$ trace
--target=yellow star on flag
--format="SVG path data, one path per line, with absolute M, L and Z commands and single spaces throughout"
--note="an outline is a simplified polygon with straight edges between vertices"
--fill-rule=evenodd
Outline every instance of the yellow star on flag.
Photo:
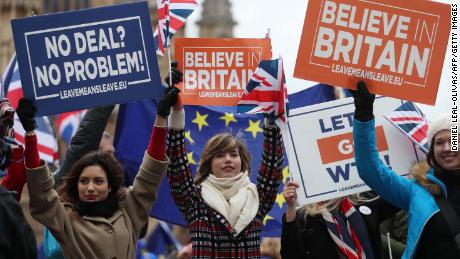
M 197 164 L 195 160 L 193 158 L 193 152 L 188 152 L 187 154 L 187 158 L 189 162 L 189 164 L 197 165 L 195 164 Z
M 196 143 L 195 142 L 192 138 L 191 135 L 191 131 L 186 131 L 185 134 L 185 138 L 192 144 Z
M 233 113 L 229 113 L 225 112 L 225 115 L 224 115 L 220 117 L 219 118 L 219 119 L 224 120 L 225 120 L 225 124 L 227 128 L 230 122 L 234 122 L 237 123 L 237 120 L 235 118 Z
M 267 225 L 266 224 L 268 220 L 272 220 L 275 218 L 271 217 L 268 213 L 263 220 L 263 225 Z
M 283 195 L 281 194 L 283 193 L 278 193 L 276 198 L 276 202 L 280 208 L 281 210 L 283 205 L 285 203 L 285 199 Z
M 286 184 L 287 179 L 289 176 L 289 172 L 288 167 L 285 167 L 282 171 L 283 178 L 282 180 L 283 184 Z
M 260 120 L 255 121 L 249 120 L 249 127 L 245 129 L 245 131 L 250 132 L 251 132 L 255 140 L 258 132 L 263 132 L 262 128 L 260 128 Z
M 202 115 L 197 111 L 196 112 L 196 118 L 191 122 L 198 125 L 199 131 L 201 131 L 202 127 L 205 126 L 209 126 L 207 122 L 206 121 L 207 116 L 208 118 L 208 114 Z

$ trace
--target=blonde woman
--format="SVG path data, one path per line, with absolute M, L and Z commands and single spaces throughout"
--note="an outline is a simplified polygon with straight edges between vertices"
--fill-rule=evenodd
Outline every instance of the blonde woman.
M 287 206 L 283 221 L 281 243 L 281 250 L 282 258 L 322 258 L 326 259 L 355 258 L 383 258 L 383 252 L 381 246 L 381 238 L 379 230 L 379 224 L 396 213 L 399 209 L 383 201 L 377 197 L 372 197 L 367 194 L 350 196 L 302 206 L 296 209 L 297 196 L 296 189 L 300 185 L 294 181 L 289 181 L 285 186 L 283 193 Z

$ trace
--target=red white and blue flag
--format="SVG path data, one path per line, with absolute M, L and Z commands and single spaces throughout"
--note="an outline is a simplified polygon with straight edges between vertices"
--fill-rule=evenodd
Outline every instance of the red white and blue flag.
M 169 36 L 168 38 L 169 32 L 170 23 L 169 8 L 170 0 L 157 0 L 157 11 L 158 23 L 157 27 L 154 32 L 154 41 L 157 54 L 164 56 L 165 49 L 169 44 Z
M 422 150 L 423 152 L 428 153 L 427 133 L 428 127 L 428 123 L 424 115 L 419 108 L 415 106 L 412 102 L 406 102 L 403 104 L 394 111 L 383 116 L 400 131 L 404 134 Z
M 158 11 L 158 25 L 154 32 L 154 38 L 156 53 L 163 56 L 166 48 L 170 45 L 170 41 L 172 37 L 185 23 L 186 18 L 195 10 L 198 8 L 198 3 L 194 0 L 157 0 Z
M 38 147 L 40 158 L 47 162 L 54 163 L 58 157 L 58 151 L 57 144 L 52 126 L 48 117 L 44 116 L 45 117 L 38 117 L 35 119 L 38 127 L 35 131 L 38 139 Z M 16 109 L 20 98 L 23 96 L 22 86 L 17 62 L 16 55 L 14 55 L 4 74 L 2 85 L 6 97 L 10 102 L 12 107 Z M 21 145 L 25 146 L 25 141 L 24 137 L 25 133 L 17 115 L 15 115 L 14 126 L 14 132 L 16 140 Z
M 285 85 L 285 79 L 282 58 L 272 60 L 265 60 L 260 62 L 258 67 L 252 75 L 241 99 L 238 103 L 237 108 L 238 113 L 246 113 L 251 114 L 262 113 L 269 114 L 277 119 L 276 121 L 278 125 L 282 124 L 286 125 L 286 113 L 287 93 Z
M 75 111 L 62 113 L 58 115 L 56 123 L 57 130 L 60 137 L 68 144 L 70 144 L 70 139 L 74 136 L 78 129 L 78 127 L 84 115 L 86 110 L 82 111 Z

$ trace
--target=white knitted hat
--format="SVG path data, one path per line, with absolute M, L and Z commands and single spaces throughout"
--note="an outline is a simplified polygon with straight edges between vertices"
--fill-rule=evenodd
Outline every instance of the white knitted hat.
M 444 114 L 444 115 L 429 123 L 428 127 L 427 138 L 428 145 L 431 145 L 432 139 L 433 138 L 435 134 L 442 130 L 449 129 L 450 131 L 451 127 L 451 119 L 450 114 Z

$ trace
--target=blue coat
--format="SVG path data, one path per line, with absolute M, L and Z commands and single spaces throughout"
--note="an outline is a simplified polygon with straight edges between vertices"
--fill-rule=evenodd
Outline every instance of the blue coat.
M 353 132 L 356 163 L 359 175 L 363 181 L 384 199 L 392 204 L 408 211 L 409 216 L 407 246 L 402 258 L 413 258 L 423 229 L 430 218 L 440 210 L 432 194 L 425 188 L 413 180 L 408 179 L 398 175 L 389 168 L 380 160 L 378 151 L 376 147 L 375 120 L 367 122 L 361 122 L 354 119 L 353 124 Z M 444 196 L 447 196 L 445 185 L 440 180 L 435 177 L 431 168 L 427 174 L 426 178 L 432 182 L 440 186 Z

